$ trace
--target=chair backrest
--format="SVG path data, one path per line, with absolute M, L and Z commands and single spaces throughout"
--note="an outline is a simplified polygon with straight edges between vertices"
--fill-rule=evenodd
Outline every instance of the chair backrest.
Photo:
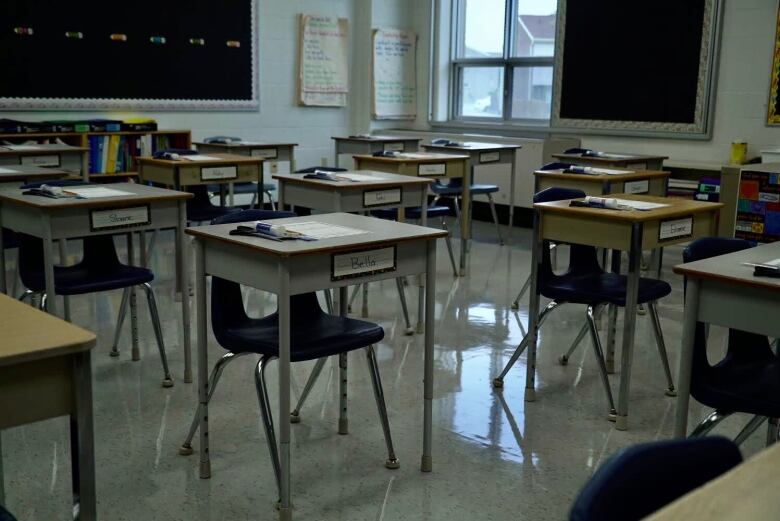
M 329 172 L 344 172 L 348 170 L 345 168 L 336 167 L 318 166 L 313 166 L 315 167 L 310 167 L 302 169 L 296 170 L 294 173 L 306 174 L 313 173 L 317 170 Z
M 601 466 L 581 490 L 570 511 L 569 521 L 596 521 L 609 520 L 632 521 L 639 520 L 656 511 L 692 490 L 717 477 L 740 463 L 742 458 L 738 448 L 732 441 L 722 437 L 699 438 L 654 442 L 632 446 L 616 454 Z
M 553 170 L 564 170 L 569 168 L 572 166 L 570 163 L 556 162 L 552 162 L 546 164 L 538 169 L 544 171 Z
M 191 185 L 186 188 L 186 190 L 195 196 L 191 199 L 187 199 L 187 206 L 193 206 L 212 205 L 209 194 L 207 185 Z
M 296 217 L 295 212 L 283 211 L 273 211 L 258 209 L 248 209 L 217 217 L 211 221 L 211 224 L 226 224 L 275 219 L 292 217 Z
M 16 518 L 12 515 L 1 505 L 0 506 L 0 521 L 16 521 Z
M 575 148 L 571 148 L 564 150 L 563 154 L 583 154 L 592 153 L 593 151 L 594 150 L 578 147 L 573 147 Z

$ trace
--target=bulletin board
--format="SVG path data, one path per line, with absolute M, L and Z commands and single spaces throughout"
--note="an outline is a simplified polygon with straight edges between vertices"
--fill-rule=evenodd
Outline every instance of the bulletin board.
M 130 3 L 116 4 L 102 0 L 81 0 L 75 3 L 56 0 L 2 0 L 0 7 L 0 109 L 29 110 L 75 109 L 242 110 L 258 108 L 257 0 L 189 0 L 185 2 L 161 2 L 157 0 L 134 0 Z
M 415 119 L 417 112 L 416 57 L 417 36 L 414 32 L 391 28 L 389 29 L 374 29 L 372 39 L 372 114 L 375 119 Z
M 735 226 L 735 237 L 760 242 L 774 242 L 780 240 L 780 174 L 776 173 L 742 170 L 740 179 Z
M 770 80 L 770 87 L 768 107 L 767 120 L 767 125 L 780 125 L 780 100 L 778 100 L 780 79 L 780 8 L 776 18 L 776 24 L 773 59 Z
M 301 14 L 299 18 L 298 61 L 299 66 L 298 77 L 298 103 L 305 106 L 332 106 L 337 107 L 346 106 L 349 80 L 348 61 L 348 20 L 344 18 L 334 18 L 323 16 Z

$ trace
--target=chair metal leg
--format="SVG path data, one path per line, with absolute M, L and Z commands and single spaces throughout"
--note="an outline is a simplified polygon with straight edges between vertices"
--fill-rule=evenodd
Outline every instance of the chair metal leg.
M 767 417 L 757 415 L 752 418 L 740 432 L 734 440 L 735 445 L 740 445 L 762 425 L 767 419 Z
M 589 328 L 588 322 L 584 323 L 577 336 L 569 348 L 566 354 L 560 356 L 558 360 L 561 365 L 567 365 L 569 360 L 574 352 L 577 348 L 582 340 L 588 332 Z
M 503 245 L 505 244 L 501 231 L 493 198 L 491 193 L 486 193 L 488 199 L 491 212 L 500 244 Z
M 172 376 L 170 372 L 164 343 L 164 339 L 160 323 L 159 314 L 154 293 L 151 287 L 147 282 L 141 285 L 146 294 L 147 300 L 160 356 L 164 372 L 163 387 L 172 387 L 174 384 Z
M 270 191 L 264 191 L 264 192 L 268 197 L 272 210 L 276 212 L 277 208 L 276 204 L 273 200 L 272 195 Z
M 715 410 L 703 421 L 698 425 L 688 437 L 691 438 L 702 437 L 709 433 L 713 428 L 727 417 L 733 413 L 729 412 Z
M 507 363 L 499 376 L 495 377 L 492 382 L 493 386 L 497 388 L 503 387 L 504 382 L 503 382 L 506 375 L 519 358 L 526 348 L 530 338 L 530 332 L 524 336 L 524 337 Z M 539 315 L 537 330 L 540 329 L 550 312 L 563 303 L 552 300 Z
M 380 418 L 388 452 L 388 457 L 384 465 L 389 469 L 398 469 L 400 464 L 395 454 L 393 445 L 385 399 L 375 352 L 373 344 L 366 349 L 367 360 L 373 388 L 376 403 Z
M 405 335 L 413 335 L 415 330 L 412 326 L 410 322 L 408 309 L 406 297 L 403 284 L 402 278 L 399 277 L 395 279 L 400 301 L 402 308 L 403 315 L 405 322 Z
M 616 420 L 617 413 L 608 378 L 604 354 L 598 333 L 594 309 L 593 305 L 587 307 L 587 319 L 596 358 L 599 368 L 600 375 L 604 386 L 607 397 L 609 409 L 609 420 Z
M 442 218 L 442 229 L 449 233 L 445 236 L 445 242 L 448 252 L 449 257 L 453 270 L 454 277 L 458 278 L 458 271 L 457 264 L 455 259 L 453 247 L 449 231 L 445 221 Z
M 273 422 L 273 416 L 266 381 L 266 377 L 265 372 L 269 363 L 274 357 L 266 355 L 259 359 L 255 372 L 255 379 L 256 389 L 269 451 L 273 466 L 277 485 L 277 489 L 281 495 L 281 469 L 278 448 Z
M 323 290 L 326 306 L 326 307 L 328 314 L 332 314 L 334 313 L 334 309 L 332 295 L 330 289 L 327 289 Z
M 324 357 L 316 360 L 316 362 L 307 380 L 301 395 L 296 406 L 290 415 L 290 423 L 300 423 L 300 410 L 316 382 L 328 358 Z
M 47 311 L 48 310 L 47 305 L 47 294 L 45 293 L 41 293 L 40 296 L 39 305 L 38 303 L 39 310 L 43 311 Z
M 339 356 L 339 407 L 338 433 L 342 435 L 348 434 L 348 364 L 348 353 L 340 353 Z
M 35 294 L 36 293 L 28 289 L 27 289 L 18 297 L 18 301 L 23 302 L 28 298 L 32 299 L 31 300 L 31 305 L 34 305 L 32 298 Z
M 672 397 L 677 396 L 677 394 L 670 369 L 667 352 L 657 310 L 656 302 L 649 302 L 647 305 L 650 314 L 656 341 L 660 356 L 663 366 L 667 381 L 667 387 L 665 394 Z
M 348 312 L 351 313 L 352 311 L 352 306 L 360 290 L 360 285 L 355 285 L 357 286 L 353 286 L 352 292 L 349 299 L 348 306 Z
M 366 319 L 369 315 L 368 306 L 368 284 L 364 283 L 362 286 L 362 304 L 361 317 Z
M 249 205 L 249 209 L 254 209 L 257 202 L 258 197 L 256 191 L 253 195 Z
M 522 297 L 529 288 L 531 283 L 531 279 L 530 274 L 524 283 L 516 298 L 511 305 L 511 309 L 515 310 L 519 309 L 519 302 Z
M 208 405 L 216 389 L 217 385 L 226 366 L 232 361 L 240 357 L 251 353 L 240 353 L 226 352 L 218 361 L 214 366 L 208 380 L 208 391 L 206 401 Z M 200 420 L 200 404 L 198 404 L 187 436 L 185 440 L 182 444 L 179 450 L 179 454 L 184 455 L 191 455 L 193 451 L 191 443 L 194 436 L 198 429 Z
M 767 426 L 767 430 L 766 445 L 767 447 L 777 442 L 778 436 L 778 429 L 780 426 L 780 421 L 776 418 L 769 418 Z
M 115 327 L 114 339 L 110 353 L 110 357 L 118 357 L 120 353 L 118 347 L 119 340 L 126 314 L 128 303 L 129 302 L 130 288 L 128 287 L 124 289 Z

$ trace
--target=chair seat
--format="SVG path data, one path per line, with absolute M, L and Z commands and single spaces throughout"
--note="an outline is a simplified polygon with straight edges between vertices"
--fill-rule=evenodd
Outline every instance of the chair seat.
M 431 185 L 431 191 L 436 194 L 443 196 L 460 196 L 463 191 L 462 185 L 457 185 L 455 186 L 435 183 Z M 470 186 L 470 191 L 471 195 L 481 195 L 498 192 L 500 188 L 496 185 L 484 184 L 474 184 Z
M 385 332 L 380 326 L 364 321 L 322 313 L 315 317 L 303 320 L 292 317 L 290 330 L 291 338 L 291 361 L 295 362 L 315 359 L 366 347 L 382 340 Z M 275 313 L 260 319 L 249 319 L 238 325 L 229 326 L 220 332 L 215 332 L 219 345 L 233 352 L 247 352 L 278 356 L 278 315 Z
M 154 278 L 153 272 L 144 268 L 124 265 L 112 266 L 110 270 L 102 272 L 93 268 L 89 269 L 82 264 L 71 266 L 55 266 L 54 272 L 56 293 L 60 295 L 75 295 L 114 290 L 152 282 Z M 45 276 L 43 272 L 26 273 L 25 285 L 34 292 L 45 292 Z
M 244 182 L 240 183 L 234 183 L 233 188 L 235 194 L 255 194 L 257 190 L 256 183 L 252 182 Z M 276 185 L 269 183 L 263 183 L 263 191 L 276 191 Z M 220 189 L 220 185 L 216 184 L 208 185 L 208 191 L 214 193 L 218 193 Z M 226 188 L 226 194 L 227 192 L 227 186 Z
M 546 297 L 562 302 L 585 304 L 613 304 L 621 307 L 625 307 L 625 297 L 627 282 L 627 276 L 611 273 L 597 273 L 585 275 L 569 275 L 555 276 L 551 281 L 545 282 L 539 291 Z M 663 280 L 640 278 L 637 303 L 644 303 L 654 301 L 671 294 L 671 286 Z
M 427 208 L 427 218 L 433 218 L 442 217 L 451 215 L 451 211 L 448 206 L 431 206 Z M 373 216 L 378 218 L 392 220 L 396 219 L 397 215 L 397 209 L 379 209 L 371 212 Z M 405 219 L 418 220 L 422 217 L 422 207 L 407 207 L 405 210 Z
M 696 400 L 705 405 L 723 411 L 744 413 L 775 418 L 780 416 L 780 362 L 775 356 L 770 361 L 762 360 L 751 363 L 736 363 L 722 362 L 713 367 L 703 376 L 693 373 L 691 378 L 698 381 L 692 383 L 692 394 Z
M 237 208 L 219 206 L 209 203 L 207 204 L 187 204 L 187 220 L 193 222 L 209 222 L 212 220 L 241 210 Z

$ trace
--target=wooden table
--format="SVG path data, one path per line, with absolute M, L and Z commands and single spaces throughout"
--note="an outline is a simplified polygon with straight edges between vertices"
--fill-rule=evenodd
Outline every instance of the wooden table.
M 414 152 L 418 150 L 421 139 L 417 138 L 398 136 L 391 136 L 372 135 L 368 136 L 331 137 L 334 141 L 335 161 L 335 166 L 339 167 L 339 158 L 341 154 L 353 154 L 370 155 L 376 152 L 383 151 Z M 356 164 L 355 169 L 361 169 Z
M 0 166 L 15 165 L 25 165 L 43 167 L 56 167 L 71 171 L 75 173 L 79 173 L 84 181 L 89 181 L 89 148 L 55 144 L 34 144 L 30 145 L 0 145 Z
M 292 520 L 291 481 L 290 389 L 290 296 L 331 288 L 339 288 L 340 315 L 347 315 L 347 286 L 425 273 L 425 309 L 423 419 L 423 452 L 421 466 L 423 472 L 432 471 L 432 420 L 436 253 L 436 239 L 445 236 L 446 231 L 343 213 L 336 213 L 274 220 L 275 224 L 315 222 L 361 230 L 367 233 L 312 241 L 288 241 L 276 242 L 260 238 L 228 235 L 236 224 L 204 226 L 186 229 L 195 238 L 197 359 L 200 412 L 200 478 L 209 478 L 211 471 L 208 448 L 208 406 L 207 312 L 206 275 L 212 275 L 277 294 L 279 330 L 279 450 L 281 465 L 280 520 Z M 385 268 L 377 271 L 342 269 L 342 261 L 357 253 L 364 259 L 375 261 Z M 383 263 L 392 257 L 392 268 Z
M 60 257 L 63 258 L 65 240 L 97 235 L 127 234 L 128 254 L 130 264 L 134 261 L 134 249 L 133 234 L 139 232 L 141 236 L 141 266 L 147 263 L 143 231 L 175 228 L 177 234 L 176 251 L 177 274 L 179 278 L 179 287 L 185 288 L 186 275 L 189 271 L 185 236 L 183 232 L 186 226 L 186 200 L 192 198 L 192 194 L 132 183 L 116 183 L 107 188 L 123 191 L 127 195 L 89 199 L 57 199 L 23 194 L 21 189 L 0 190 L 0 273 L 5 273 L 5 260 L 2 229 L 6 228 L 41 238 L 43 246 L 48 312 L 57 315 L 58 311 L 54 280 L 54 264 L 53 241 L 60 241 Z M 183 297 L 182 310 L 185 367 L 184 382 L 191 382 L 190 322 L 188 300 Z M 130 299 L 131 309 L 133 358 L 138 359 L 138 342 L 135 307 L 135 291 L 131 288 Z M 0 292 L 6 293 L 5 277 L 0 277 Z M 70 320 L 69 306 L 65 299 L 64 319 Z
M 689 520 L 726 521 L 769 520 L 780 518 L 780 496 L 777 492 L 777 473 L 780 466 L 780 444 L 776 443 L 717 478 L 690 492 L 644 519 L 648 521 L 672 521 Z
M 94 334 L 0 294 L 0 329 L 4 338 L 0 345 L 0 430 L 65 415 L 71 418 L 71 453 L 73 496 L 78 505 L 81 521 L 94 521 L 96 517 L 95 475 L 91 359 L 91 350 L 95 344 Z M 2 454 L 0 450 L 0 504 L 4 504 L 4 483 L 2 471 Z
M 72 172 L 60 168 L 52 167 L 42 167 L 27 165 L 0 165 L 0 187 L 17 187 L 21 184 L 51 180 L 60 179 L 71 176 Z
M 476 167 L 488 164 L 504 164 L 510 166 L 510 187 L 509 210 L 509 230 L 507 234 L 511 235 L 515 205 L 516 170 L 517 151 L 523 147 L 519 145 L 479 142 L 465 142 L 457 146 L 449 145 L 422 144 L 423 148 L 427 151 L 447 154 L 466 155 L 470 157 L 469 165 L 471 170 L 471 182 L 474 182 Z
M 216 184 L 220 185 L 220 203 L 224 206 L 226 202 L 225 192 L 224 188 L 240 182 L 256 182 L 258 189 L 258 201 L 263 201 L 262 189 L 263 181 L 263 158 L 232 154 L 216 153 L 207 154 L 216 159 L 208 161 L 190 161 L 186 159 L 174 160 L 157 159 L 150 157 L 138 157 L 139 178 L 143 182 L 153 182 L 171 187 L 178 191 L 187 186 Z M 231 193 L 231 204 L 233 203 Z
M 743 262 L 764 262 L 780 258 L 780 243 L 776 242 L 729 254 L 676 266 L 674 272 L 686 277 L 687 285 L 678 381 L 679 386 L 675 421 L 675 437 L 684 437 L 687 432 L 687 426 L 691 371 L 696 321 L 752 332 L 774 338 L 780 338 L 780 279 L 753 276 L 753 267 L 742 265 Z
M 354 155 L 356 170 L 372 170 L 386 172 L 415 177 L 422 177 L 431 179 L 454 178 L 464 179 L 460 221 L 461 240 L 460 261 L 460 276 L 466 276 L 466 256 L 468 248 L 467 244 L 470 237 L 470 185 L 467 181 L 469 156 L 463 155 L 428 153 L 406 153 L 393 157 L 377 157 L 369 155 Z
M 583 156 L 580 154 L 557 153 L 551 156 L 561 161 L 577 165 L 588 165 L 606 167 L 620 167 L 633 169 L 662 170 L 664 161 L 669 156 L 633 154 L 605 153 L 601 156 Z
M 628 409 L 638 290 L 642 250 L 649 250 L 690 241 L 698 237 L 714 235 L 717 228 L 717 217 L 722 204 L 630 194 L 615 194 L 618 198 L 669 205 L 665 207 L 646 211 L 619 211 L 569 206 L 570 200 L 534 204 L 534 238 L 532 246 L 531 301 L 529 309 L 529 342 L 526 385 L 526 401 L 535 400 L 535 374 L 536 336 L 533 332 L 537 330 L 539 307 L 538 275 L 540 267 L 542 243 L 545 239 L 561 243 L 581 244 L 616 250 L 612 257 L 612 271 L 619 272 L 620 265 L 619 251 L 627 251 L 629 260 L 621 362 L 620 388 L 617 411 L 616 428 L 622 431 L 628 429 Z M 614 367 L 615 336 L 617 308 L 610 305 L 606 354 L 608 367 Z

